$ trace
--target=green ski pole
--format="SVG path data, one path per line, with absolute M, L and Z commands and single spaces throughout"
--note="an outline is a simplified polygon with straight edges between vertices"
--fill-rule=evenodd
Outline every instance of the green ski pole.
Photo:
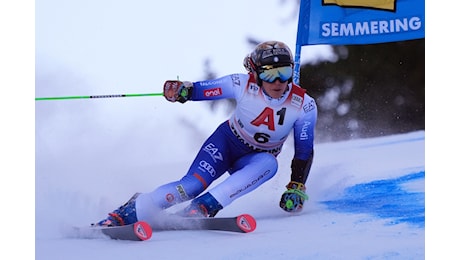
M 75 99 L 88 99 L 107 98 L 112 98 L 131 97 L 151 96 L 161 96 L 164 94 L 162 93 L 147 93 L 145 94 L 120 94 L 104 95 L 100 95 L 80 96 L 72 96 L 52 97 L 41 97 L 35 98 L 36 101 L 41 100 L 56 100 Z

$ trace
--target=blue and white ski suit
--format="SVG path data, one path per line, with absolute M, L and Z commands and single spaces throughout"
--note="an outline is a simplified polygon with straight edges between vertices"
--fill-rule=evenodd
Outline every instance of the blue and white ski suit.
M 147 221 L 159 210 L 168 208 L 176 204 L 190 200 L 196 197 L 208 188 L 211 183 L 228 171 L 229 177 L 208 191 L 223 207 L 228 206 L 236 199 L 252 191 L 271 178 L 276 174 L 278 167 L 277 156 L 281 151 L 284 143 L 293 129 L 294 143 L 294 158 L 305 161 L 312 160 L 314 144 L 314 133 L 317 117 L 317 110 L 315 101 L 300 87 L 292 83 L 288 83 L 288 89 L 281 98 L 277 99 L 272 98 L 265 94 L 262 87 L 258 86 L 253 74 L 232 74 L 213 80 L 194 82 L 192 95 L 190 100 L 195 101 L 225 99 L 234 99 L 236 103 L 236 109 L 229 119 L 219 125 L 212 135 L 206 140 L 197 154 L 187 173 L 179 180 L 161 186 L 149 193 L 143 193 L 136 200 L 137 219 Z M 303 180 L 296 181 L 306 182 L 306 175 Z

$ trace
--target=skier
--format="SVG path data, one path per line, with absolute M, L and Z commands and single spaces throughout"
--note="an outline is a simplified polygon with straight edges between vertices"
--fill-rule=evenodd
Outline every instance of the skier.
M 212 217 L 235 200 L 251 192 L 273 177 L 278 169 L 277 155 L 281 152 L 283 145 L 292 129 L 295 143 L 295 151 L 291 164 L 290 181 L 280 199 L 279 206 L 287 212 L 298 212 L 302 210 L 304 201 L 308 199 L 305 185 L 312 164 L 314 151 L 314 133 L 317 117 L 316 102 L 302 88 L 292 82 L 293 72 L 293 58 L 289 47 L 281 41 L 268 41 L 258 45 L 243 61 L 248 74 L 233 74 L 212 80 L 193 82 L 174 80 L 167 80 L 164 84 L 164 96 L 168 101 L 184 103 L 188 101 L 214 100 L 227 98 L 236 100 L 236 109 L 229 119 L 219 125 L 210 137 L 206 140 L 197 154 L 187 173 L 179 180 L 163 185 L 148 193 L 137 193 L 126 203 L 109 214 L 107 218 L 93 225 L 116 226 L 131 224 L 139 220 L 143 220 L 151 223 L 155 222 L 155 215 L 176 204 L 191 200 L 190 204 L 178 213 L 182 217 Z M 228 171 L 228 178 L 205 193 L 210 184 Z

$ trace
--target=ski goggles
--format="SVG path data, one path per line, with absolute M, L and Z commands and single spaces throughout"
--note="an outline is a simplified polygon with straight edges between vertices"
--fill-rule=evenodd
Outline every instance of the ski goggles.
M 288 66 L 278 67 L 274 68 L 273 66 L 262 66 L 259 70 L 258 77 L 263 81 L 267 82 L 272 83 L 277 79 L 282 83 L 286 82 L 287 81 L 291 78 L 293 74 L 293 70 L 292 66 Z

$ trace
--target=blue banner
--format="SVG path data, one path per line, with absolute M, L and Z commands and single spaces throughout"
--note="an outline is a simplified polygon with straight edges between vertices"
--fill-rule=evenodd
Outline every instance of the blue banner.
M 400 41 L 416 39 L 421 39 L 425 37 L 425 7 L 424 0 L 301 0 L 300 7 L 296 45 L 294 72 L 294 82 L 299 84 L 300 62 L 301 46 L 322 44 L 331 45 L 340 45 L 371 44 Z
M 425 38 L 425 9 L 424 0 L 301 0 L 299 18 L 297 37 L 297 46 L 322 44 L 337 45 L 368 44 L 400 41 Z

